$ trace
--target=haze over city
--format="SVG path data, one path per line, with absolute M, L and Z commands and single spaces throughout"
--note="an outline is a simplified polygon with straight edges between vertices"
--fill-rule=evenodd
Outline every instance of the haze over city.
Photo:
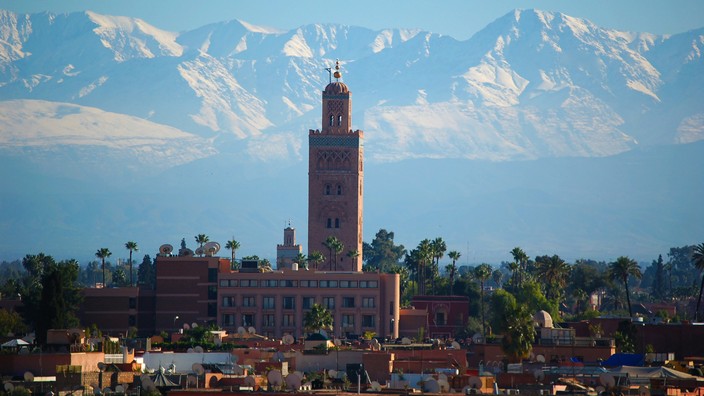
M 356 97 L 352 128 L 365 130 L 366 167 L 364 241 L 369 242 L 380 228 L 389 229 L 410 250 L 423 238 L 443 237 L 453 249 L 463 251 L 463 264 L 509 260 L 512 247 L 521 245 L 530 255 L 559 254 L 567 259 L 589 258 L 608 260 L 625 254 L 647 263 L 671 248 L 699 242 L 704 232 L 703 190 L 702 152 L 704 109 L 701 53 L 704 6 L 701 1 L 533 2 L 416 1 L 360 2 L 214 1 L 197 5 L 193 2 L 87 1 L 0 1 L 0 8 L 13 13 L 78 12 L 71 19 L 34 17 L 30 41 L 18 33 L 3 49 L 0 136 L 1 175 L 10 187 L 1 194 L 0 260 L 12 260 L 41 251 L 62 258 L 91 260 L 96 248 L 137 240 L 143 253 L 153 255 L 162 243 L 178 244 L 182 237 L 192 246 L 194 235 L 205 233 L 218 242 L 234 237 L 242 242 L 242 254 L 271 258 L 289 220 L 306 244 L 307 129 L 320 128 L 319 95 L 329 78 L 325 69 L 340 58 L 344 80 Z M 6 31 L 28 32 L 4 17 Z M 542 33 L 549 52 L 530 40 Z M 59 25 L 75 28 L 76 35 L 62 35 Z M 118 16 L 142 19 L 145 25 Z

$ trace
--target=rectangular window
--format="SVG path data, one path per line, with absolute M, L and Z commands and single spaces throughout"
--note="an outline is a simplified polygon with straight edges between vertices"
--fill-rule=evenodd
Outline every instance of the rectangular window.
M 235 315 L 233 314 L 223 314 L 222 317 L 222 325 L 225 326 L 234 326 L 235 324 Z
M 263 280 L 262 283 L 262 287 L 278 287 L 278 281 L 276 280 Z
M 250 313 L 246 313 L 242 315 L 242 324 L 245 328 L 246 327 L 254 326 L 255 318 L 255 314 Z
M 339 287 L 342 288 L 356 288 L 358 284 L 358 282 L 356 281 L 349 281 L 343 280 L 339 282 Z
M 295 316 L 292 314 L 284 314 L 282 317 L 282 326 L 287 327 L 295 327 Z
M 245 307 L 255 307 L 256 305 L 255 301 L 255 297 L 251 296 L 246 296 L 242 298 L 242 306 Z
M 222 306 L 225 307 L 234 307 L 235 305 L 235 297 L 233 296 L 226 296 L 222 297 Z
M 371 328 L 375 327 L 375 316 L 373 315 L 363 315 L 362 318 L 362 327 L 367 328 Z
M 373 297 L 364 297 L 362 303 L 362 307 L 365 308 L 375 308 L 375 298 Z
M 136 298 L 132 297 L 129 299 L 128 305 L 130 309 L 135 309 L 137 304 Z
M 439 326 L 444 325 L 446 325 L 446 317 L 444 312 L 436 312 L 435 322 L 434 324 Z
M 338 287 L 338 281 L 334 280 L 328 280 L 330 281 L 325 280 L 321 280 L 319 283 L 321 288 L 334 288 Z
M 208 286 L 208 290 L 207 295 L 208 300 L 217 300 L 217 286 L 211 285 L 212 286 Z
M 303 302 L 303 309 L 311 309 L 312 307 L 315 303 L 315 298 L 313 297 L 303 297 L 302 304 Z
M 136 316 L 134 315 L 130 315 L 128 318 L 128 325 L 131 326 L 135 326 L 136 324 Z
M 211 317 L 217 317 L 217 303 L 215 302 L 211 302 L 207 304 L 207 308 L 208 316 Z
M 262 304 L 264 309 L 274 309 L 275 307 L 275 298 L 273 297 L 263 297 L 263 304 Z
M 258 287 L 258 281 L 256 280 L 241 280 L 240 282 L 240 286 L 243 287 Z
M 209 268 L 208 271 L 208 282 L 215 283 L 213 282 L 217 282 L 217 268 Z
M 283 309 L 287 310 L 291 310 L 295 309 L 295 297 L 283 297 Z
M 354 315 L 342 315 L 342 328 L 345 329 L 354 328 Z
M 377 288 L 378 286 L 378 281 L 360 281 L 359 283 L 359 287 L 362 288 Z
M 355 306 L 355 298 L 353 297 L 343 297 L 342 300 L 342 307 L 345 308 L 354 308 Z
M 266 314 L 264 315 L 263 316 L 263 326 L 266 327 L 273 327 L 275 326 L 275 322 L 274 315 L 272 314 Z
M 279 282 L 279 286 L 282 287 L 296 287 L 297 285 L 297 281 L 291 280 L 280 280 Z
M 220 288 L 221 287 L 229 287 L 229 280 L 223 279 L 219 281 Z
M 323 300 L 323 307 L 324 307 L 329 310 L 334 309 L 335 309 L 335 298 L 333 297 L 324 297 Z

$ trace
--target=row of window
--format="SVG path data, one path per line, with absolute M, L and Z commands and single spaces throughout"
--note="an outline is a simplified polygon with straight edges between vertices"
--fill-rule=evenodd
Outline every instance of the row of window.
M 240 325 L 244 327 L 255 326 L 256 313 L 245 313 L 240 315 L 240 320 L 239 324 L 236 319 L 236 314 L 230 313 L 226 313 L 222 315 L 222 326 L 227 326 L 232 327 Z M 295 316 L 292 314 L 285 314 L 280 317 L 278 325 L 274 314 L 262 314 L 262 326 L 266 328 L 280 326 L 285 328 L 292 327 L 296 327 Z M 340 327 L 344 330 L 355 328 L 355 315 L 342 315 Z M 373 315 L 361 315 L 361 324 L 362 328 L 374 328 L 376 325 L 376 317 Z M 334 323 L 332 328 L 339 328 Z
M 293 280 L 256 280 L 244 279 L 240 280 L 230 279 L 221 279 L 219 283 L 220 287 L 290 287 L 313 288 L 378 288 L 378 281 L 374 280 L 364 280 L 360 281 L 348 280 L 323 280 L 319 281 L 315 280 L 303 280 L 299 281 Z
M 281 302 L 283 310 L 292 310 L 296 309 L 296 297 L 282 297 Z M 276 309 L 276 297 L 262 297 L 262 301 L 261 305 L 263 309 Z M 256 296 L 241 296 L 241 306 L 247 308 L 252 307 L 256 307 Z M 341 308 L 356 308 L 356 297 L 342 297 Z M 361 297 L 361 308 L 376 308 L 375 297 Z M 222 307 L 235 307 L 237 296 L 222 296 Z M 327 309 L 335 309 L 336 301 L 336 297 L 322 297 L 322 305 Z M 311 309 L 315 301 L 315 297 L 302 297 L 302 305 L 303 309 Z
M 330 229 L 332 228 L 340 228 L 340 220 L 339 218 L 335 218 L 333 224 L 333 219 L 331 218 L 327 218 L 326 224 L 326 228 Z

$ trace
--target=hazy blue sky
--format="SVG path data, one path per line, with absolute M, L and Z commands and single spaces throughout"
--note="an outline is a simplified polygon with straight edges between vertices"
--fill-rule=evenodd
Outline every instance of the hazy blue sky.
M 531 8 L 562 12 L 572 16 L 586 18 L 600 26 L 622 30 L 658 33 L 678 33 L 704 26 L 704 0 L 533 0 L 529 1 L 505 0 L 360 0 L 338 1 L 303 0 L 168 0 L 0 0 L 0 8 L 7 9 L 17 12 L 38 12 L 42 11 L 63 12 L 90 10 L 105 14 L 131 16 L 141 18 L 153 25 L 166 30 L 181 31 L 224 20 L 238 19 L 254 24 L 284 29 L 288 29 L 310 23 L 338 23 L 378 29 L 391 27 L 418 28 L 452 36 L 461 40 L 466 39 L 492 21 L 515 8 Z

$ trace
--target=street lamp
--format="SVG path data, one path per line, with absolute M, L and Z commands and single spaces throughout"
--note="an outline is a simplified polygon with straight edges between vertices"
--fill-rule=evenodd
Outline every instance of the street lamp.
M 179 318 L 179 317 L 177 314 L 174 318 L 174 327 L 176 326 L 176 322 Z

